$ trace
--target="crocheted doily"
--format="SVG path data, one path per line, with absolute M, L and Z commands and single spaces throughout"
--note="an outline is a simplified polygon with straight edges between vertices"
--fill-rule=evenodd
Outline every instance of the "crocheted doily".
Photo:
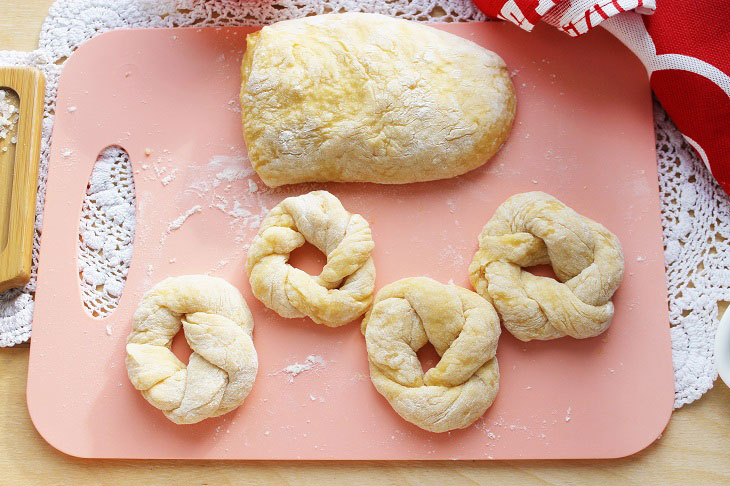
M 717 324 L 717 301 L 730 301 L 730 246 L 726 241 L 730 236 L 730 201 L 688 146 L 660 106 L 655 105 L 657 152 L 661 187 L 671 331 L 675 373 L 676 407 L 694 401 L 710 388 L 716 377 L 713 358 L 713 340 Z M 47 79 L 46 106 L 44 117 L 33 256 L 34 272 L 37 264 L 48 163 L 49 147 L 58 79 L 64 61 L 81 43 L 102 32 L 122 28 L 236 25 L 258 25 L 301 16 L 353 10 L 381 13 L 418 21 L 441 22 L 486 20 L 469 0 L 363 0 L 259 1 L 218 0 L 212 1 L 172 0 L 59 0 L 51 8 L 40 35 L 39 48 L 31 53 L 0 51 L 0 65 L 33 65 L 43 70 Z M 123 289 L 132 254 L 135 196 L 129 159 L 125 152 L 111 146 L 101 154 L 94 169 L 83 205 L 78 254 L 81 292 L 86 310 L 91 316 L 102 317 L 114 310 Z M 9 346 L 30 338 L 36 273 L 27 286 L 0 294 L 0 346 Z

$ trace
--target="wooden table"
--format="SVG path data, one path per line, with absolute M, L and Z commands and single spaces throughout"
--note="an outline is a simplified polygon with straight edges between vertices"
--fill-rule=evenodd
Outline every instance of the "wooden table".
M 175 481 L 185 484 L 277 483 L 348 484 L 442 484 L 465 483 L 514 484 L 704 484 L 730 484 L 730 391 L 720 381 L 701 400 L 676 411 L 662 437 L 645 450 L 631 457 L 617 460 L 590 461 L 416 462 L 201 462 L 94 460 L 77 459 L 64 455 L 46 444 L 33 427 L 27 411 L 25 393 L 28 362 L 28 347 L 0 349 L 0 485 L 51 484 L 169 484 Z M 31 50 L 37 46 L 38 34 L 52 0 L 1 0 L 0 5 L 0 49 Z

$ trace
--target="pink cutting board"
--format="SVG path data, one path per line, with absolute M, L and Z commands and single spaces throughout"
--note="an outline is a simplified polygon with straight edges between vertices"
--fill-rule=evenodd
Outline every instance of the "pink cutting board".
M 60 81 L 46 200 L 27 393 L 30 416 L 41 435 L 57 449 L 75 456 L 109 458 L 280 459 L 446 459 L 607 458 L 632 454 L 657 439 L 672 411 L 673 382 L 650 91 L 644 70 L 631 53 L 600 29 L 578 40 L 539 26 L 530 36 L 505 23 L 439 25 L 501 54 L 513 72 L 518 101 L 518 115 L 509 142 L 490 163 L 461 177 L 438 182 L 391 186 L 364 184 L 312 184 L 269 190 L 249 170 L 237 108 L 240 61 L 248 28 L 226 28 L 118 31 L 98 36 L 81 47 L 66 64 Z M 261 212 L 288 196 L 325 188 L 340 197 L 346 208 L 367 218 L 373 229 L 378 288 L 403 277 L 423 275 L 469 287 L 467 268 L 475 250 L 480 229 L 503 199 L 520 191 L 545 190 L 617 233 L 624 247 L 627 273 L 614 299 L 617 310 L 612 328 L 595 339 L 521 343 L 504 332 L 498 350 L 501 377 L 499 397 L 485 415 L 469 428 L 440 435 L 426 432 L 402 420 L 370 384 L 364 342 L 357 323 L 331 330 L 305 319 L 283 320 L 253 298 L 244 271 L 245 254 Z M 245 404 L 233 413 L 190 426 L 174 425 L 143 399 L 126 378 L 124 349 L 132 314 L 143 293 L 164 277 L 190 273 L 212 273 L 240 287 L 255 317 L 254 341 L 261 361 L 257 381 Z M 137 198 L 134 254 L 123 294 L 116 312 L 101 320 L 89 317 L 81 305 L 77 263 L 79 214 L 88 179 L 98 153 L 111 143 L 124 147 L 131 154 Z M 312 355 L 325 362 L 292 378 L 283 369 Z M 198 204 L 202 208 L 173 232 L 168 225 Z M 314 271 L 313 252 L 294 258 L 303 269 Z M 252 193 L 249 179 L 260 188 Z

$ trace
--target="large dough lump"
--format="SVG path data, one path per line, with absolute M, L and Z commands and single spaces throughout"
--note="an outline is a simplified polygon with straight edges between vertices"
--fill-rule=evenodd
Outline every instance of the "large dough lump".
M 190 424 L 227 413 L 241 405 L 253 386 L 258 368 L 257 355 L 251 338 L 254 325 L 250 311 L 239 291 L 225 280 L 203 275 L 188 275 L 164 279 L 144 295 L 133 317 L 133 328 L 128 338 L 126 363 L 129 378 L 136 389 L 141 391 L 146 400 L 161 411 L 172 421 L 179 424 Z M 173 339 L 182 325 L 188 343 L 193 350 L 187 366 L 174 355 L 170 348 Z
M 243 59 L 241 99 L 244 137 L 253 167 L 268 186 L 317 181 L 362 181 L 391 184 L 433 180 L 457 176 L 484 164 L 505 142 L 514 119 L 515 103 L 513 86 L 504 62 L 499 56 L 468 40 L 421 24 L 374 14 L 348 13 L 317 16 L 279 22 L 247 36 L 247 50 Z
M 620 284 L 624 268 L 622 248 L 617 237 L 603 226 L 579 214 L 552 196 L 541 192 L 529 192 L 512 196 L 501 205 L 479 235 L 479 248 L 470 267 L 471 283 L 478 293 L 493 302 L 507 330 L 522 341 L 555 339 L 567 335 L 576 338 L 587 338 L 601 334 L 609 327 L 614 311 L 614 306 L 610 299 Z M 521 268 L 550 263 L 558 280 L 535 275 Z
M 371 379 L 378 392 L 383 395 L 402 418 L 428 431 L 441 432 L 467 427 L 479 418 L 493 403 L 499 388 L 499 373 L 496 352 L 500 332 L 499 319 L 492 305 L 474 292 L 452 285 L 445 285 L 425 277 L 403 279 L 388 285 L 379 291 L 371 310 L 363 321 L 362 328 L 366 340 Z M 441 358 L 437 365 L 424 374 L 416 352 L 430 341 Z

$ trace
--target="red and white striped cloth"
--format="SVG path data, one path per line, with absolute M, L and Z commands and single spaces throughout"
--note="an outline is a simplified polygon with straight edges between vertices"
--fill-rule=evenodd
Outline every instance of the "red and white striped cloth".
M 654 93 L 689 143 L 695 150 L 726 193 L 730 194 L 730 0 L 678 0 L 666 1 L 657 8 L 656 0 L 474 0 L 477 6 L 489 16 L 507 20 L 529 32 L 540 19 L 574 37 L 584 34 L 599 24 L 617 37 L 639 57 L 646 67 Z

